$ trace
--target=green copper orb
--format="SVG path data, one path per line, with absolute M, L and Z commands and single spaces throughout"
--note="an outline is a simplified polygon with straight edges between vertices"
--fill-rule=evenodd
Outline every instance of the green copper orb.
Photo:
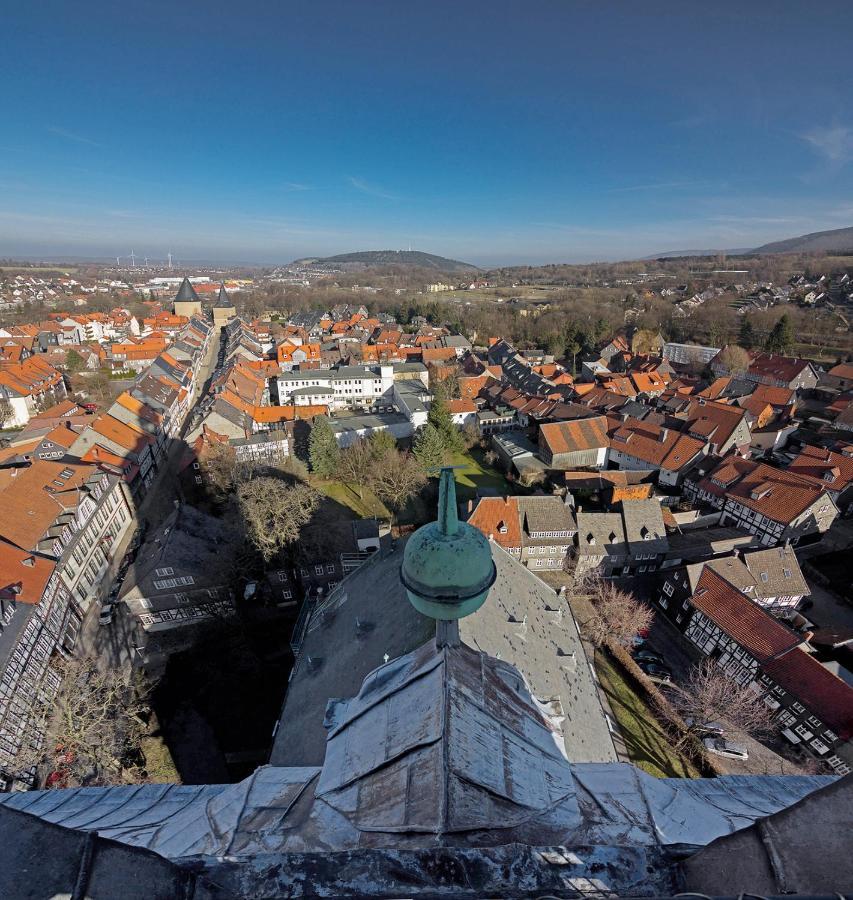
M 455 481 L 452 468 L 446 467 L 441 470 L 439 493 L 439 519 L 418 529 L 406 545 L 401 572 L 401 579 L 411 603 L 421 613 L 434 619 L 447 620 L 459 619 L 476 611 L 484 602 L 496 578 L 496 571 L 488 540 L 479 530 L 468 524 L 459 522 L 456 509 Z

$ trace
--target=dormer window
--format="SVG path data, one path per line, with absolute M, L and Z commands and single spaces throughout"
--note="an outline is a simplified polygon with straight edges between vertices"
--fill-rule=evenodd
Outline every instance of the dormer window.
M 761 580 L 764 584 L 769 582 L 769 577 L 767 573 L 763 571 L 760 575 Z
M 508 527 L 504 521 L 500 521 L 498 524 L 498 532 L 505 535 L 508 531 Z
M 592 533 L 589 533 L 586 539 L 588 544 L 593 545 L 596 543 L 596 539 Z

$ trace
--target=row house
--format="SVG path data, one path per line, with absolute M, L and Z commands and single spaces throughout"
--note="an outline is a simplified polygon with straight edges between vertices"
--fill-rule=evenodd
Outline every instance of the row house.
M 573 510 L 557 496 L 512 497 L 481 498 L 467 521 L 530 569 L 563 569 L 573 545 L 577 527 Z
M 819 480 L 787 470 L 783 471 L 764 464 L 729 456 L 707 474 L 688 485 L 685 494 L 722 511 L 720 525 L 731 524 L 757 536 L 762 543 L 769 546 L 790 542 L 795 545 L 805 536 L 824 534 L 838 515 L 838 509 L 829 493 Z
M 681 621 L 676 620 L 690 642 L 704 655 L 746 690 L 755 690 L 774 713 L 774 719 L 781 733 L 790 743 L 800 745 L 817 758 L 823 760 L 840 775 L 849 773 L 853 762 L 853 689 L 826 668 L 808 652 L 801 636 L 787 628 L 707 565 L 697 582 L 695 592 L 681 604 Z
M 819 375 L 813 364 L 807 360 L 764 353 L 759 353 L 752 360 L 746 373 L 740 376 L 743 380 L 754 383 L 785 388 L 794 390 L 814 388 L 818 383 Z
M 621 577 L 655 571 L 666 557 L 669 547 L 660 503 L 656 500 L 622 500 L 618 512 L 578 512 L 575 558 L 576 571 L 580 574 L 595 570 L 605 577 Z
M 231 550 L 237 544 L 237 537 L 227 525 L 186 503 L 168 516 L 161 524 L 154 538 L 142 546 L 129 577 L 125 579 L 119 598 L 137 618 L 144 630 L 149 633 L 172 632 L 207 621 L 227 618 L 235 612 L 233 593 L 230 588 L 232 559 Z
M 833 450 L 828 448 L 805 445 L 787 467 L 788 472 L 809 477 L 821 482 L 838 508 L 843 510 L 853 502 L 853 444 L 844 444 Z
M 133 485 L 134 493 L 147 488 L 152 481 L 155 473 L 155 439 L 138 426 L 121 421 L 108 413 L 102 413 L 79 435 L 69 450 L 74 456 L 85 458 L 96 447 L 124 460 L 132 466 L 134 479 L 137 475 L 140 482 Z
M 677 420 L 686 423 L 680 428 L 683 432 L 699 440 L 707 443 L 709 455 L 724 456 L 731 450 L 745 456 L 750 448 L 751 436 L 746 411 L 739 407 L 695 397 L 677 396 L 663 405 L 664 409 Z
M 656 601 L 661 610 L 678 625 L 683 624 L 688 599 L 695 594 L 700 578 L 708 567 L 749 600 L 777 617 L 788 618 L 810 592 L 793 549 L 790 545 L 763 550 L 752 550 L 748 548 L 674 569 L 666 574 L 661 584 Z
M 42 410 L 59 402 L 68 395 L 64 379 L 60 372 L 36 354 L 17 363 L 5 364 L 0 365 L 0 402 L 8 403 L 8 409 L 1 426 L 6 428 L 26 425 L 30 418 Z
M 663 426 L 629 418 L 612 433 L 608 455 L 608 462 L 621 470 L 656 470 L 658 483 L 667 486 L 676 486 L 681 484 L 689 470 L 699 462 L 708 451 L 708 445 L 705 441 Z
M 55 654 L 70 655 L 86 610 L 99 593 L 123 539 L 132 524 L 132 512 L 121 479 L 94 466 L 67 458 L 60 460 L 34 460 L 30 465 L 10 470 L 0 490 L 0 500 L 6 513 L 0 526 L 0 615 L 0 770 L 14 775 L 14 756 L 24 741 L 40 739 L 30 718 L 36 700 L 51 700 L 59 681 L 49 662 Z

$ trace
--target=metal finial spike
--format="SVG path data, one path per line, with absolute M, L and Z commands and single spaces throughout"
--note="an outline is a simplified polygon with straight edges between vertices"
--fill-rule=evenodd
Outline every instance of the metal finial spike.
M 458 532 L 458 520 L 454 473 L 452 467 L 443 467 L 441 470 L 439 487 L 438 522 L 442 534 L 453 535 Z

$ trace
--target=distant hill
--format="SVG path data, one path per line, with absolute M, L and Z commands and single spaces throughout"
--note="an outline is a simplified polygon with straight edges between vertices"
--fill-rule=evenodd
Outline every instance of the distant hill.
M 309 260 L 301 260 L 297 262 L 311 262 L 323 265 L 360 265 L 365 267 L 398 266 L 410 268 L 429 268 L 444 272 L 475 271 L 479 268 L 472 264 L 419 251 L 406 251 L 382 250 L 380 251 L 363 251 L 341 254 L 324 258 L 313 258 Z
M 838 229 L 816 232 L 780 241 L 769 243 L 756 248 L 752 252 L 759 254 L 803 253 L 814 252 L 853 251 L 853 227 L 847 227 Z
M 750 254 L 759 255 L 769 255 L 791 253 L 830 252 L 835 251 L 853 253 L 853 227 L 816 232 L 766 244 L 756 248 L 723 249 L 709 250 L 687 250 L 667 251 L 645 258 L 654 259 L 688 257 L 716 256 L 721 253 L 733 256 Z
M 752 251 L 748 248 L 741 248 L 739 249 L 707 249 L 679 250 L 662 252 L 644 258 L 648 260 L 657 259 L 688 257 L 703 257 L 716 256 L 720 254 L 735 255 L 745 254 Z

